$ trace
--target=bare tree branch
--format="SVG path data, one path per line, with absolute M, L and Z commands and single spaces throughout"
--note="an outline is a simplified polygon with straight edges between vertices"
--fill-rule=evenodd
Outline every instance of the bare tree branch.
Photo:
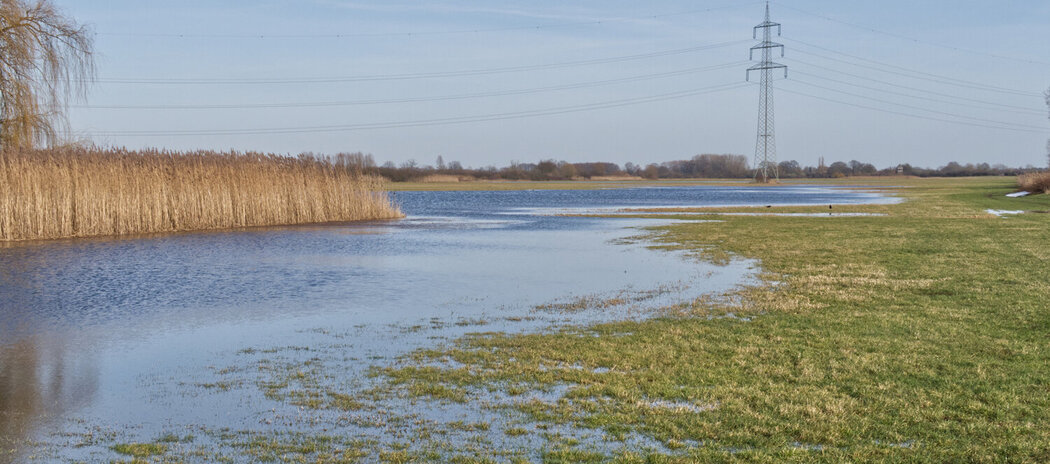
M 59 128 L 67 124 L 65 117 L 68 102 L 72 99 L 85 96 L 88 86 L 95 77 L 93 54 L 93 36 L 90 29 L 65 16 L 48 0 L 0 0 L 0 147 L 30 147 L 39 143 L 56 144 Z

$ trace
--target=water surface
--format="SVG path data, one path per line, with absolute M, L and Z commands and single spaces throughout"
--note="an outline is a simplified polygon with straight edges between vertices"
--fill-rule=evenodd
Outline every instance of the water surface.
M 744 282 L 754 272 L 753 263 L 738 260 L 725 267 L 698 262 L 679 253 L 649 250 L 644 243 L 624 243 L 623 239 L 641 233 L 638 228 L 666 223 L 662 220 L 562 217 L 551 213 L 607 211 L 628 207 L 659 207 L 836 204 L 887 201 L 874 194 L 825 188 L 674 187 L 600 190 L 467 192 L 402 192 L 393 194 L 409 217 L 401 221 L 255 229 L 145 237 L 31 243 L 0 247 L 0 447 L 31 448 L 24 441 L 40 440 L 46 455 L 103 461 L 115 457 L 104 442 L 84 443 L 85 429 L 117 440 L 148 441 L 169 430 L 267 427 L 286 412 L 249 385 L 226 394 L 202 394 L 193 387 L 213 378 L 218 367 L 237 364 L 244 351 L 330 346 L 338 333 L 344 383 L 361 382 L 370 365 L 389 363 L 410 350 L 442 344 L 473 331 L 534 331 L 560 326 L 648 316 L 639 306 L 656 307 L 728 290 Z M 538 305 L 646 292 L 653 294 L 627 307 L 567 313 L 536 310 Z M 0 454 L 0 462 L 25 456 Z

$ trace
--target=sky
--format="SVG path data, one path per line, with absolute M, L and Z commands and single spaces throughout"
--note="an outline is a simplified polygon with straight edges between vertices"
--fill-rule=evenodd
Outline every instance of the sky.
M 70 107 L 71 138 L 117 147 L 313 153 L 365 152 L 381 162 L 433 164 L 437 157 L 475 167 L 550 159 L 645 164 L 709 153 L 755 154 L 759 86 L 745 80 L 753 27 L 763 20 L 765 2 L 724 0 L 579 0 L 443 0 L 423 2 L 399 0 L 53 0 L 58 7 L 95 31 L 98 77 L 86 97 Z M 880 1 L 784 0 L 771 2 L 772 19 L 782 24 L 785 56 L 776 60 L 789 67 L 788 78 L 774 83 L 778 159 L 816 165 L 819 159 L 869 162 L 881 168 L 903 163 L 934 168 L 950 162 L 1045 166 L 1050 125 L 1042 94 L 1050 85 L 1050 3 L 1043 0 Z

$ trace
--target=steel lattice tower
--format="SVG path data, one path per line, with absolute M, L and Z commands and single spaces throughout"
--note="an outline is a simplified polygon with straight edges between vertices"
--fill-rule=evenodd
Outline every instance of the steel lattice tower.
M 760 74 L 760 88 L 758 124 L 755 158 L 755 180 L 761 182 L 768 182 L 779 179 L 776 156 L 773 95 L 772 90 L 773 70 L 784 68 L 784 77 L 787 78 L 787 66 L 772 61 L 772 50 L 778 48 L 782 51 L 780 56 L 784 57 L 784 45 L 772 41 L 772 28 L 777 28 L 777 35 L 781 35 L 781 25 L 771 21 L 769 4 L 767 0 L 765 14 L 765 21 L 753 29 L 753 38 L 757 39 L 759 29 L 762 30 L 763 38 L 761 42 L 750 49 L 750 59 L 754 61 L 754 52 L 760 49 L 762 56 L 762 61 L 747 69 L 747 80 L 750 81 L 750 73 L 757 70 Z

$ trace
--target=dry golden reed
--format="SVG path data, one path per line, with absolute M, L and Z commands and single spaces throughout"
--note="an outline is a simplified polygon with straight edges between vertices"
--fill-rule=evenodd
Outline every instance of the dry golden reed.
M 50 150 L 0 150 L 0 241 L 7 241 L 116 235 L 396 218 L 403 215 L 383 189 L 383 178 L 364 174 L 342 162 L 305 155 L 293 157 L 251 153 L 140 151 L 71 148 Z
M 1050 193 L 1050 172 L 1040 172 L 1036 173 L 1029 173 L 1018 176 L 1018 185 L 1023 190 L 1034 193 Z

